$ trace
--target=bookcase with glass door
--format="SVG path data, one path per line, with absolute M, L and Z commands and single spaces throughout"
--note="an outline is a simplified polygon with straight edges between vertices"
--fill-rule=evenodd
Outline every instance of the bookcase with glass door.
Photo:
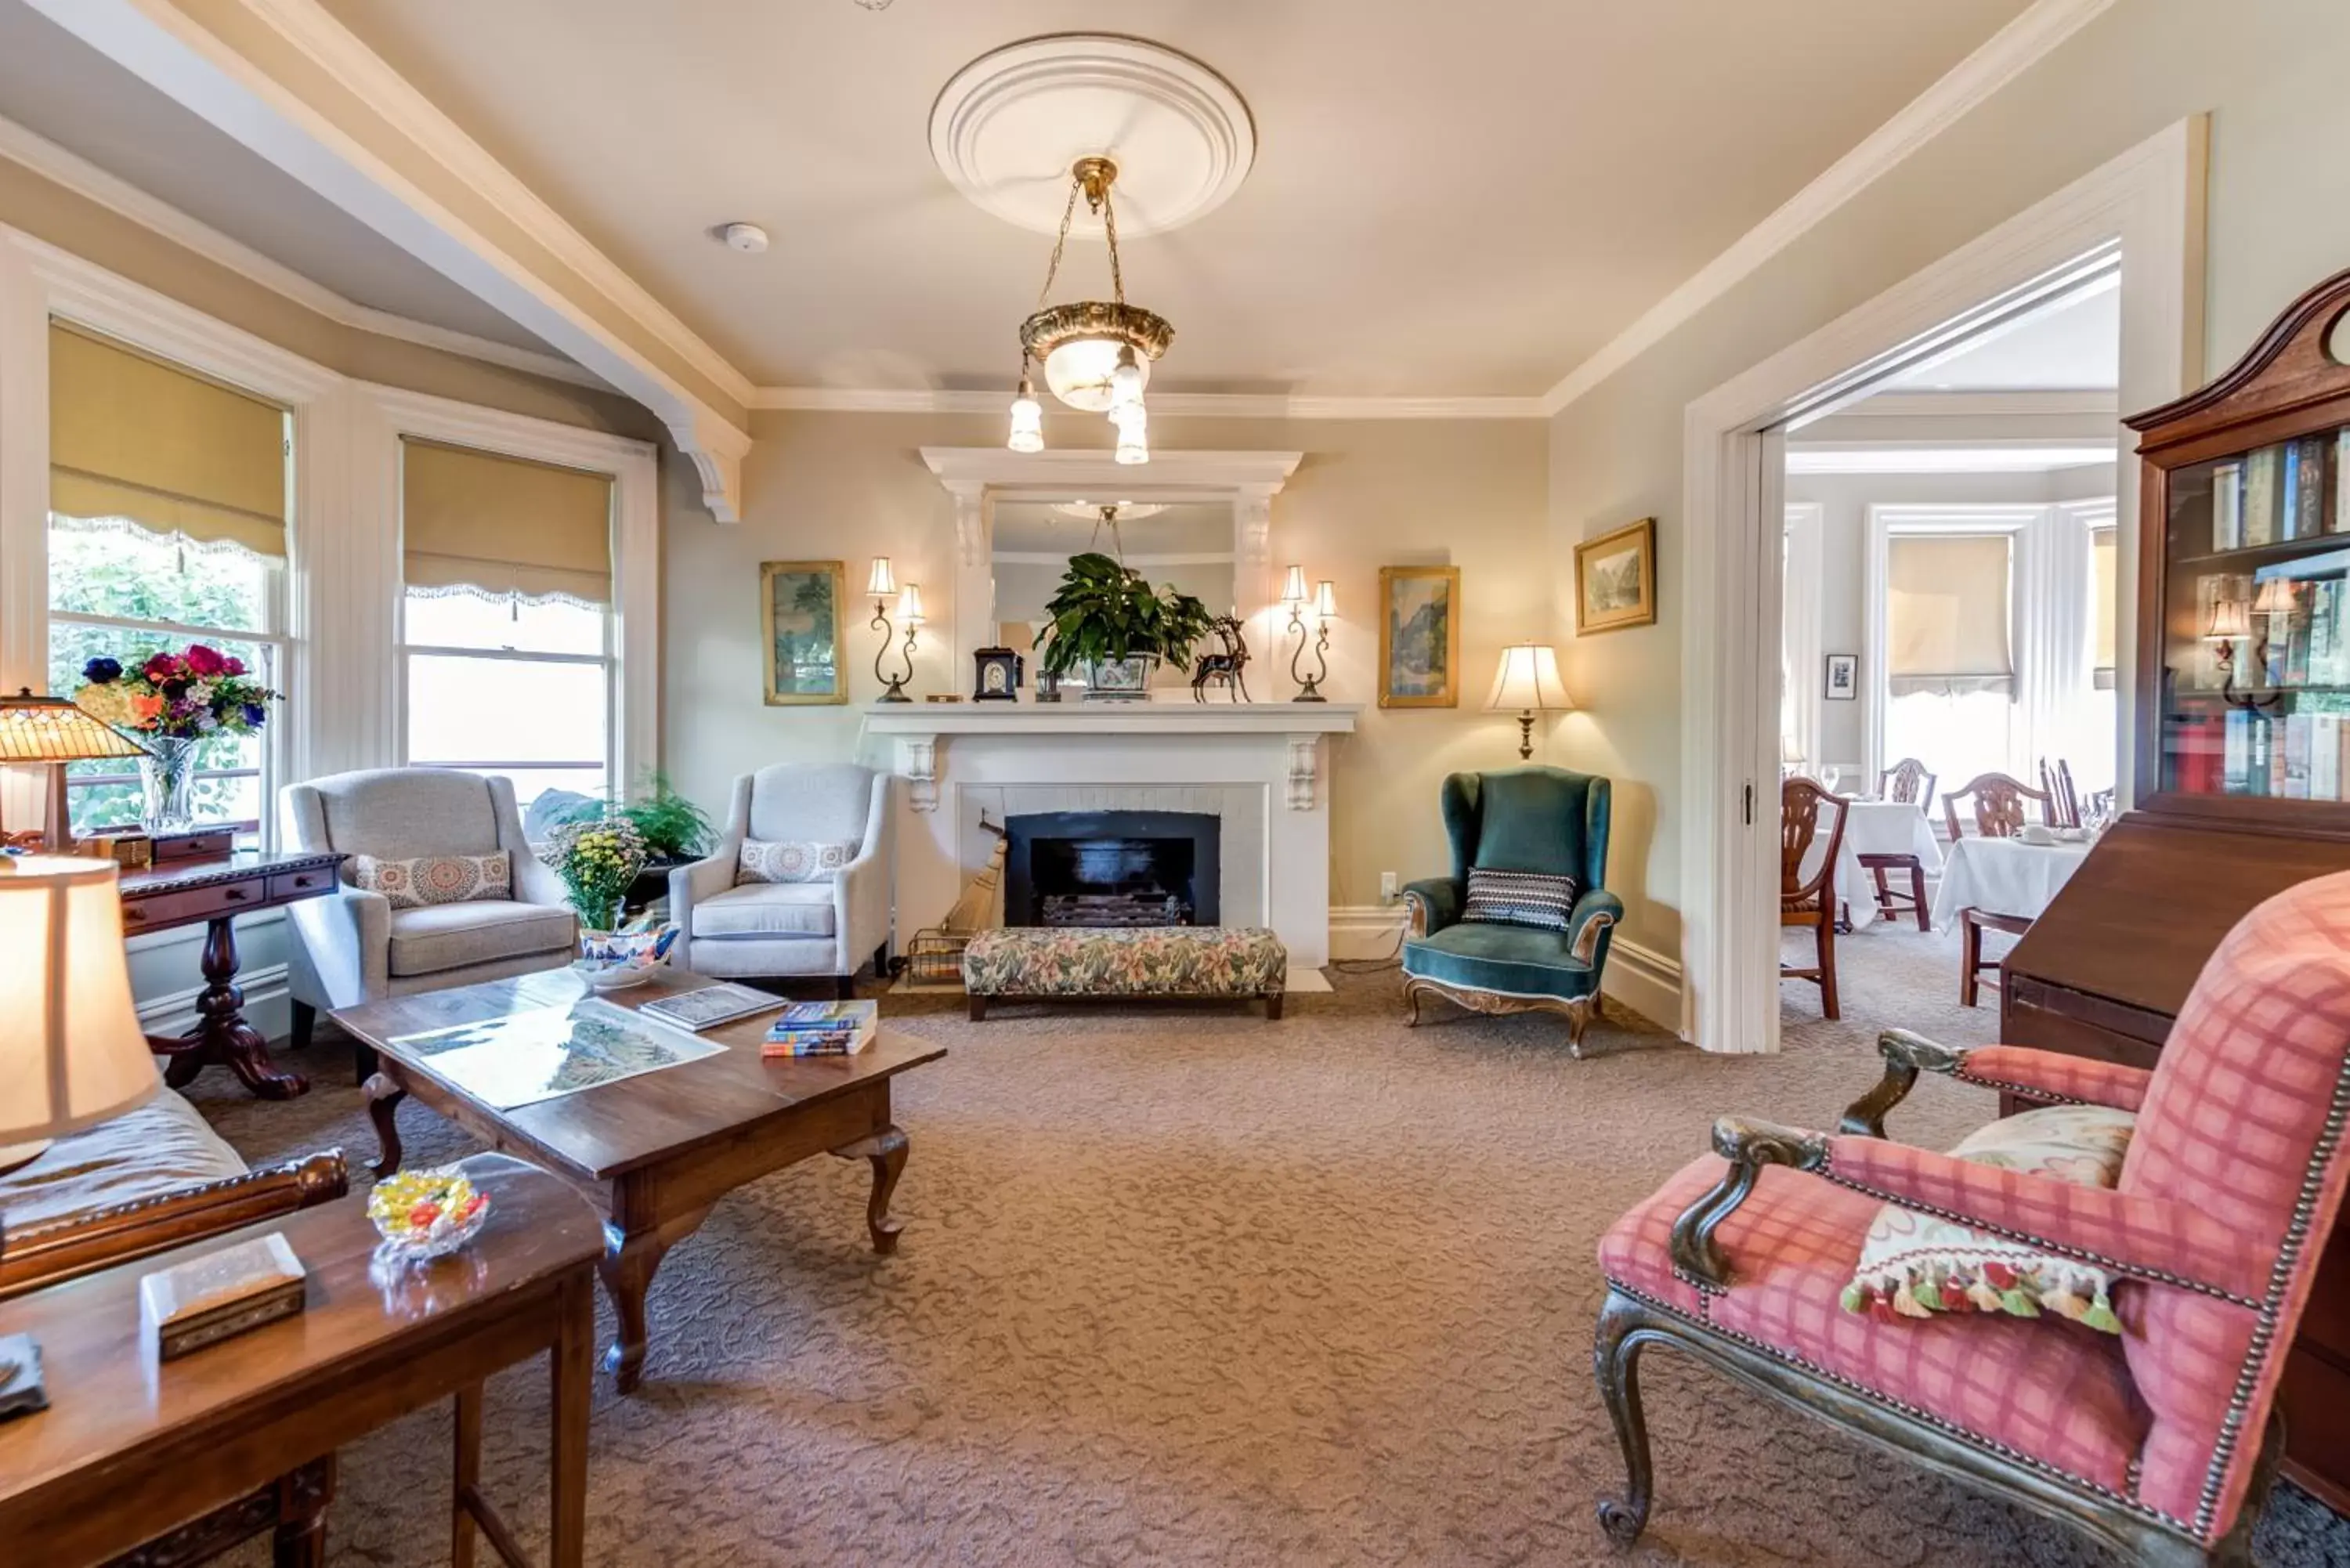
M 2199 392 L 2127 421 L 2142 434 L 2140 623 L 2136 751 L 2137 805 L 2155 814 L 2350 838 L 2350 334 L 2336 329 L 2350 303 L 2350 272 L 2303 295 L 2237 367 Z

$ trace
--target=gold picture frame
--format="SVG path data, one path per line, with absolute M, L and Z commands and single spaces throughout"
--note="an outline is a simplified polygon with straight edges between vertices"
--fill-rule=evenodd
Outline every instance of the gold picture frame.
M 1575 566 L 1577 637 L 1652 624 L 1657 620 L 1657 586 L 1655 558 L 1655 519 L 1650 516 L 1575 546 Z
M 1379 671 L 1378 705 L 1381 709 L 1456 707 L 1459 701 L 1461 617 L 1461 572 L 1457 566 L 1402 566 L 1379 569 Z
M 846 602 L 844 562 L 835 561 L 763 562 L 760 570 L 764 703 L 778 706 L 846 704 L 848 701 L 848 670 L 841 610 Z M 778 607 L 785 595 L 790 596 L 790 605 Z

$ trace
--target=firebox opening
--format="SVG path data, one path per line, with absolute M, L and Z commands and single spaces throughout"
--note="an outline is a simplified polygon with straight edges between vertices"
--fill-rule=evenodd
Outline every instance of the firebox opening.
M 1118 927 L 1212 925 L 1218 921 L 1219 819 L 1205 814 L 1162 812 L 1072 812 L 1014 815 L 1006 823 L 1005 919 L 1007 925 Z

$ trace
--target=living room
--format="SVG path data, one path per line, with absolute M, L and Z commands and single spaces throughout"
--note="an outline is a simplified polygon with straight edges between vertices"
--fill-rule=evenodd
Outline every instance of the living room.
M 2350 206 L 2333 162 L 2350 17 L 2319 0 L 1942 0 L 1936 5 L 1141 7 L 517 0 L 0 0 L 0 990 L 25 1022 L 0 1051 L 0 1558 L 47 1563 L 2350 1562 L 2350 1295 L 2330 1240 L 2349 1177 L 2350 958 L 2335 664 L 2350 516 Z M 1854 811 L 2039 883 L 1838 930 L 1805 851 Z M 1992 587 L 1868 564 L 1868 532 L 1934 534 L 1926 503 L 2015 514 Z M 2111 358 L 2086 381 L 2016 369 L 2013 333 L 2090 299 Z M 1851 479 L 1929 452 L 2029 451 L 2015 477 L 1924 491 Z M 1996 717 L 2006 741 L 1849 719 L 1917 692 Z M 1841 945 L 1859 1007 L 1828 1012 L 1800 920 Z M 1807 575 L 1786 540 L 1801 506 L 1835 514 L 1836 564 Z M 1948 741 L 1959 776 L 1905 794 L 1896 764 Z M 1931 968 L 1931 992 L 1874 984 L 1877 956 Z

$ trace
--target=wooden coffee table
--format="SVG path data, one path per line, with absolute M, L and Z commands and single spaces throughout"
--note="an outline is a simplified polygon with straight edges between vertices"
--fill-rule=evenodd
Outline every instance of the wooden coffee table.
M 600 1273 L 619 1319 L 619 1334 L 604 1359 L 623 1394 L 638 1386 L 647 1351 L 646 1295 L 664 1253 L 695 1231 L 718 1199 L 734 1189 L 819 1153 L 869 1160 L 874 1174 L 867 1221 L 876 1251 L 893 1252 L 899 1230 L 887 1207 L 906 1159 L 909 1140 L 891 1121 L 890 1082 L 899 1072 L 943 1057 L 945 1050 L 885 1027 L 865 1052 L 847 1057 L 768 1061 L 759 1052 L 772 1012 L 704 1033 L 701 1037 L 726 1047 L 716 1054 L 501 1112 L 432 1074 L 428 1058 L 402 1051 L 397 1038 L 578 999 L 586 987 L 567 971 L 552 971 L 465 987 L 381 1000 L 335 1013 L 339 1025 L 379 1054 L 380 1068 L 366 1087 L 383 1156 L 373 1168 L 380 1178 L 397 1169 L 401 1158 L 395 1108 L 410 1094 L 484 1141 L 567 1178 L 608 1217 Z M 604 999 L 630 1009 L 664 993 L 715 983 L 683 972 L 662 971 L 652 981 Z

